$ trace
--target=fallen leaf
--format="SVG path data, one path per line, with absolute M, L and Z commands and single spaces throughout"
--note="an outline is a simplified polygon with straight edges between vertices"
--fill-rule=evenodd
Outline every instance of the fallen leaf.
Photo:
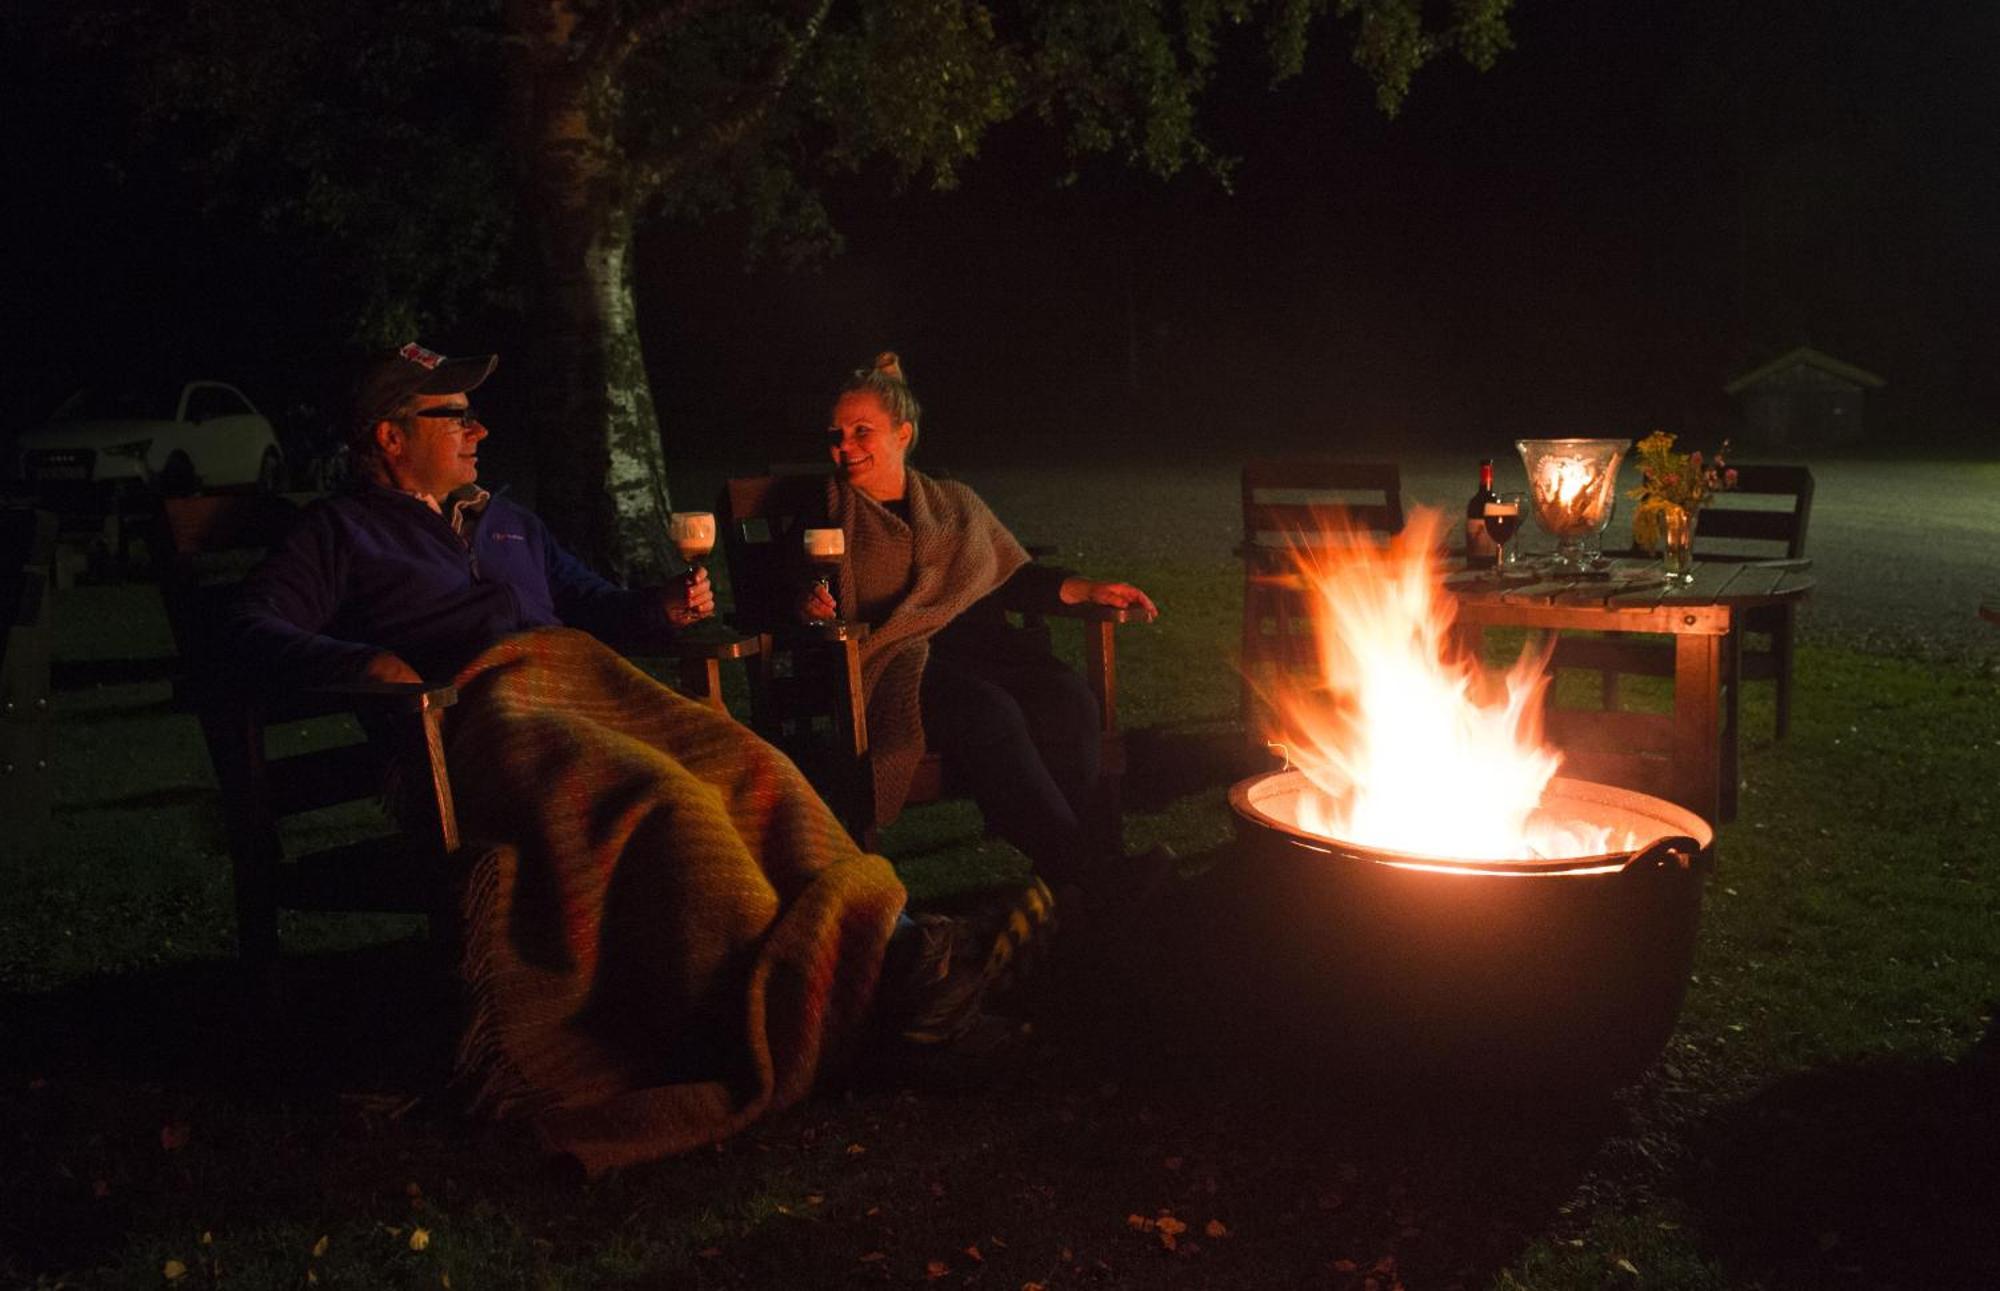
M 1164 1249 L 1172 1251 L 1177 1248 L 1178 1240 L 1175 1234 L 1170 1231 L 1162 1230 L 1159 1234 L 1159 1239 Z
M 822 1204 L 825 1199 L 823 1194 L 809 1193 L 804 1198 L 806 1204 L 811 1207 L 816 1207 Z
M 1163 1211 L 1155 1223 L 1160 1232 L 1170 1235 L 1177 1235 L 1187 1231 L 1187 1226 L 1184 1222 L 1177 1219 L 1170 1213 Z
M 722 1250 L 718 1247 L 711 1246 L 700 1249 L 697 1253 L 700 1258 L 708 1259 L 719 1258 L 722 1254 Z
M 886 1253 L 881 1251 L 870 1251 L 863 1254 L 859 1257 L 859 1262 L 866 1263 L 871 1263 L 880 1262 L 887 1259 Z
M 430 1235 L 427 1229 L 421 1227 L 417 1227 L 412 1229 L 408 1239 L 409 1250 L 420 1252 L 426 1250 L 430 1242 Z
M 845 1152 L 848 1157 L 858 1157 L 865 1154 L 867 1150 L 864 1145 L 856 1142 L 847 1145 Z
M 984 1257 L 977 1244 L 973 1244 L 963 1249 L 962 1253 L 968 1258 L 976 1263 L 984 1263 Z
M 448 1272 L 441 1272 L 440 1277 L 440 1285 L 448 1291 L 451 1286 L 450 1276 Z
M 1007 1243 L 1000 1237 L 995 1235 L 989 1237 L 990 1244 L 996 1248 L 1002 1250 L 1007 1249 Z
M 314 1244 L 311 1249 L 311 1253 L 315 1258 L 322 1257 L 327 1253 L 330 1243 L 330 1237 L 323 1234 Z
M 1229 1237 L 1230 1233 L 1226 1226 L 1219 1220 L 1211 1218 L 1203 1228 L 1204 1235 L 1211 1239 L 1220 1239 Z
M 1375 1262 L 1368 1271 L 1372 1274 L 1377 1274 L 1393 1276 L 1396 1270 L 1396 1261 L 1394 1255 L 1384 1255 Z
M 1127 1216 L 1126 1222 L 1129 1228 L 1135 1231 L 1142 1232 L 1151 1231 L 1154 1226 L 1153 1222 L 1136 1213 L 1132 1213 Z M 1069 1258 L 1065 1254 L 1065 1259 Z
M 209 1246 L 213 1244 L 213 1235 L 211 1231 L 204 1231 L 200 1236 L 199 1243 L 204 1246 Z
M 946 1277 L 950 1270 L 945 1262 L 937 1260 L 932 1260 L 927 1262 L 925 1271 L 927 1279 L 934 1280 Z
M 306 1272 L 305 1278 L 307 1285 L 317 1285 L 319 1280 L 315 1270 L 309 1268 Z
M 160 1143 L 163 1150 L 174 1151 L 185 1147 L 191 1138 L 191 1127 L 185 1123 L 176 1122 L 162 1126 L 160 1133 Z
M 167 1259 L 162 1266 L 162 1275 L 168 1281 L 175 1281 L 185 1276 L 188 1270 L 185 1264 L 177 1259 Z
M 1048 1291 L 1044 1283 L 1031 1281 L 1022 1284 L 1019 1291 Z
M 1615 1261 L 1615 1265 L 1621 1270 L 1635 1277 L 1639 1277 L 1639 1272 L 1635 1265 L 1628 1259 L 1621 1257 Z
M 1342 1273 L 1352 1273 L 1359 1267 L 1352 1259 L 1341 1258 L 1334 1261 L 1332 1266 L 1334 1271 Z

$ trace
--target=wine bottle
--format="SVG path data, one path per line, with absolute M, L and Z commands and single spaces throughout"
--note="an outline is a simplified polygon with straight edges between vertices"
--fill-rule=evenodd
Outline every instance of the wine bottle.
M 1484 458 L 1480 464 L 1480 484 L 1468 502 L 1466 509 L 1466 542 L 1465 549 L 1468 568 L 1482 569 L 1495 567 L 1498 557 L 1498 545 L 1487 529 L 1485 522 L 1487 504 L 1497 501 L 1493 488 L 1493 461 Z

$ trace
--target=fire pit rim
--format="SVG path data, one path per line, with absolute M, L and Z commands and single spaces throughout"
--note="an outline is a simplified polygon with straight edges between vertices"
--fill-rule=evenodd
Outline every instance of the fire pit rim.
M 1254 790 L 1281 780 L 1304 781 L 1303 773 L 1292 767 L 1249 776 L 1231 786 L 1227 801 L 1238 818 L 1285 837 L 1295 846 L 1353 861 L 1396 868 L 1473 875 L 1528 878 L 1585 873 L 1610 873 L 1664 860 L 1663 852 L 1681 852 L 1680 843 L 1692 842 L 1704 868 L 1713 852 L 1714 830 L 1698 815 L 1666 799 L 1600 782 L 1558 776 L 1552 779 L 1543 797 L 1564 797 L 1631 809 L 1636 802 L 1644 804 L 1645 814 L 1687 827 L 1679 830 L 1667 829 L 1633 850 L 1541 861 L 1444 858 L 1370 846 L 1314 833 L 1275 817 L 1250 800 Z M 1697 857 L 1687 857 L 1682 864 L 1697 864 Z

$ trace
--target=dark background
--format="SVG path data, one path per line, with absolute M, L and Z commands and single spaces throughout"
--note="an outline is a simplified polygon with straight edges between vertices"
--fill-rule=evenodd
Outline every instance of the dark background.
M 926 452 L 951 460 L 1402 447 L 1494 446 L 1520 433 L 1637 435 L 1657 426 L 1709 441 L 1727 432 L 1726 380 L 1800 343 L 1884 376 L 1868 412 L 1876 446 L 1988 451 L 1999 401 L 1994 196 L 2000 185 L 2000 124 L 1989 79 L 2000 62 L 2000 7 L 1968 0 L 1921 3 L 1521 0 L 1513 50 L 1484 75 L 1446 59 L 1421 73 L 1402 115 L 1386 120 L 1348 59 L 1345 28 L 1325 30 L 1303 79 L 1269 91 L 1246 35 L 1208 103 L 1210 136 L 1239 162 L 1230 192 L 1199 173 L 1164 181 L 1097 163 L 1063 187 L 1061 153 L 1032 121 L 1002 128 L 956 193 L 900 192 L 881 174 L 840 181 L 828 193 L 847 251 L 805 271 L 745 262 L 743 227 L 733 217 L 642 231 L 639 262 L 641 321 L 671 464 L 748 466 L 815 453 L 830 389 L 882 346 L 897 347 L 928 410 Z M 132 155 L 115 68 L 42 63 L 20 46 L 7 54 L 12 120 L 9 349 L 0 432 L 29 426 L 89 371 L 168 368 L 238 381 L 278 421 L 307 419 L 342 330 L 271 238 L 242 216 L 205 213 L 210 195 L 165 157 Z M 561 431 L 520 425 L 505 365 L 481 401 L 497 425 L 488 474 L 521 473 L 524 436 Z M 446 351 L 525 345 L 523 320 L 498 307 L 425 338 Z

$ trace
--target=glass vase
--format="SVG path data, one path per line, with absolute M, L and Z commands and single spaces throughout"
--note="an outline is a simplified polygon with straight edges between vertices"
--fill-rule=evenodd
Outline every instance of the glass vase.
M 1684 584 L 1692 582 L 1694 565 L 1693 545 L 1699 511 L 1690 508 L 1668 505 L 1660 516 L 1662 563 L 1668 581 Z

